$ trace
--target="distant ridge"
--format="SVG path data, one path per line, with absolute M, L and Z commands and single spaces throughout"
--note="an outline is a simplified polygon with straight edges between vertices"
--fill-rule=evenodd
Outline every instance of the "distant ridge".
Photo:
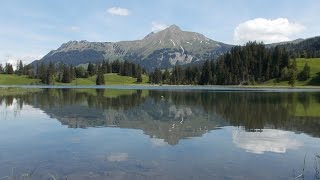
M 41 63 L 39 62 L 47 63 L 51 62 L 56 63 L 61 62 L 66 64 L 75 65 L 84 64 L 90 62 L 98 62 L 104 60 L 108 60 L 112 61 L 117 59 L 126 60 L 137 63 L 141 65 L 148 70 L 152 70 L 156 67 L 163 68 L 169 68 L 177 64 L 184 65 L 192 63 L 197 63 L 209 59 L 213 59 L 226 52 L 233 46 L 216 41 L 210 39 L 201 34 L 194 32 L 183 31 L 177 25 L 173 25 L 165 29 L 156 33 L 152 32 L 140 40 L 131 41 L 109 42 L 99 42 L 77 41 L 70 41 L 61 45 L 59 48 L 50 52 L 38 61 L 32 63 Z
M 227 44 L 210 39 L 200 33 L 185 31 L 181 30 L 177 25 L 172 25 L 167 28 L 158 32 L 152 32 L 147 35 L 141 40 L 113 42 L 89 42 L 84 40 L 80 41 L 70 41 L 61 45 L 58 49 L 51 51 L 41 59 L 33 62 L 32 64 L 43 63 L 48 64 L 49 62 L 58 63 L 63 63 L 76 66 L 90 62 L 96 63 L 105 60 L 109 61 L 120 60 L 125 60 L 139 64 L 148 71 L 152 71 L 157 67 L 163 69 L 172 67 L 176 65 L 185 65 L 201 63 L 206 60 L 212 60 L 229 51 L 234 45 Z M 316 56 L 320 56 L 320 36 L 306 39 L 298 39 L 291 41 L 268 44 L 266 46 L 271 48 L 279 45 L 288 49 L 290 53 L 299 56 L 303 55 L 304 51 L 308 50 L 311 54 L 305 55 L 311 57 Z

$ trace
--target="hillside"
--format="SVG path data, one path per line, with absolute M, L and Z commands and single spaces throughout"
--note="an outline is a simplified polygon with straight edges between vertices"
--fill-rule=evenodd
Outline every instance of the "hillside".
M 306 62 L 307 62 L 310 67 L 310 77 L 309 79 L 305 81 L 301 81 L 297 80 L 296 83 L 297 86 L 319 86 L 320 84 L 320 58 L 312 58 L 308 59 L 302 58 L 297 58 L 297 68 L 299 73 L 303 68 Z M 286 81 L 276 82 L 275 79 L 272 79 L 264 83 L 263 84 L 263 85 L 272 86 L 288 86 L 288 81 Z
M 184 65 L 218 57 L 220 55 L 228 51 L 233 46 L 218 42 L 210 39 L 201 34 L 194 32 L 183 31 L 177 25 L 173 25 L 163 30 L 156 33 L 151 33 L 141 40 L 114 42 L 99 42 L 77 41 L 71 41 L 63 44 L 57 49 L 50 52 L 38 61 L 32 62 L 35 64 L 40 62 L 47 63 L 52 62 L 56 63 L 61 62 L 66 64 L 75 65 L 84 64 L 89 61 L 94 62 L 98 62 L 104 60 L 113 60 L 117 59 L 126 60 L 142 65 L 146 70 L 152 70 L 156 67 L 165 68 L 169 68 L 177 64 Z
M 298 39 L 293 41 L 280 43 L 274 44 L 275 45 L 279 45 L 286 48 L 291 55 L 296 57 L 305 58 L 320 58 L 320 36 L 316 36 L 318 37 L 314 37 L 306 39 Z

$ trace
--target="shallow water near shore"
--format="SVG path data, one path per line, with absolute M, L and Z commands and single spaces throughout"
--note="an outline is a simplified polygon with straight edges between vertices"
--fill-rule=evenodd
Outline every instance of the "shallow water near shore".
M 226 89 L 219 90 L 182 88 L 174 89 L 160 87 L 154 89 L 119 86 L 123 88 L 109 89 L 53 88 L 26 94 L 0 96 L 0 177 L 18 179 L 29 177 L 33 179 L 96 179 L 283 179 L 290 179 L 302 175 L 308 180 L 316 177 L 319 164 L 320 144 L 320 93 L 316 91 L 261 91 L 234 91 Z

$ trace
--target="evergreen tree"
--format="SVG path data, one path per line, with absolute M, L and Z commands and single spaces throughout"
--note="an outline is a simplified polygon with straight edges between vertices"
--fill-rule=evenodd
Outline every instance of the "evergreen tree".
M 38 78 L 40 79 L 41 83 L 46 84 L 47 73 L 47 69 L 44 63 L 41 63 L 39 67 L 37 69 L 37 78 Z
M 281 72 L 281 76 L 280 80 L 285 81 L 289 80 L 290 76 L 289 78 L 289 71 L 287 67 L 286 67 L 282 69 Z
M 201 85 L 205 85 L 209 84 L 210 81 L 212 81 L 212 74 L 210 61 L 207 60 L 207 62 L 206 60 L 202 68 L 202 73 L 200 79 L 200 83 Z
M 10 63 L 6 63 L 5 68 L 4 72 L 5 70 L 5 74 L 13 74 L 14 72 L 12 65 Z
M 289 68 L 289 80 L 288 84 L 292 86 L 293 87 L 295 86 L 297 77 L 297 66 L 296 59 L 292 59 L 294 60 L 290 63 Z
M 89 76 L 91 76 L 95 75 L 95 66 L 90 62 L 88 65 L 87 71 L 88 71 Z
M 0 74 L 3 74 L 4 72 L 4 70 L 1 63 L 0 66 Z
M 21 75 L 23 74 L 23 68 L 24 68 L 23 64 L 21 60 L 19 60 L 17 61 L 16 74 L 20 76 Z
M 167 68 L 162 75 L 162 83 L 165 84 L 169 84 L 170 82 L 170 73 Z
M 75 79 L 76 75 L 75 74 L 75 69 L 71 66 L 69 67 L 70 77 L 71 81 Z
M 162 73 L 160 69 L 158 68 L 156 68 L 153 75 L 153 83 L 158 84 L 160 84 L 162 81 Z
M 98 71 L 98 73 L 96 79 L 96 85 L 105 85 L 105 81 L 103 72 L 102 71 Z
M 84 68 L 85 67 L 79 66 L 74 68 L 76 69 L 74 70 L 75 72 L 75 77 L 78 78 L 88 78 L 89 74 L 88 73 Z
M 61 82 L 64 83 L 71 83 L 72 80 L 71 77 L 70 69 L 66 66 L 67 67 L 64 67 L 62 75 L 62 79 Z
M 142 75 L 141 71 L 138 71 L 137 74 L 137 81 L 135 82 L 140 83 L 142 83 L 143 79 L 142 80 Z
M 54 64 L 51 62 L 50 62 L 48 67 L 47 72 L 45 83 L 45 84 L 52 85 L 54 84 L 54 75 L 55 71 Z
M 304 68 L 303 69 L 299 74 L 299 80 L 304 81 L 308 79 L 309 77 L 310 79 L 310 67 L 306 61 Z

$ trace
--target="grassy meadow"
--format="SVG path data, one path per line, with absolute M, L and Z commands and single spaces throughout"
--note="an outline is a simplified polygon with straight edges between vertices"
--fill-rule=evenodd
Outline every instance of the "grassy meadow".
M 297 80 L 296 82 L 296 86 L 319 86 L 320 84 L 320 58 L 312 58 L 308 59 L 302 58 L 296 58 L 297 62 L 298 74 L 304 68 L 306 61 L 310 67 L 310 78 L 305 81 L 301 81 Z M 289 86 L 287 81 L 276 82 L 276 79 L 272 79 L 260 85 L 267 86 Z
M 106 85 L 130 85 L 147 84 L 149 80 L 147 75 L 143 75 L 143 81 L 142 83 L 138 83 L 136 82 L 136 78 L 125 76 L 121 76 L 117 74 L 111 73 L 104 75 Z M 41 84 L 39 79 L 31 79 L 24 75 L 20 76 L 13 74 L 14 75 L 0 74 L 0 85 L 37 85 Z M 80 85 L 95 85 L 96 83 L 96 76 L 91 76 L 93 77 L 85 78 L 78 78 L 74 80 L 70 83 L 64 83 L 56 82 L 55 85 L 75 85 L 73 86 Z

